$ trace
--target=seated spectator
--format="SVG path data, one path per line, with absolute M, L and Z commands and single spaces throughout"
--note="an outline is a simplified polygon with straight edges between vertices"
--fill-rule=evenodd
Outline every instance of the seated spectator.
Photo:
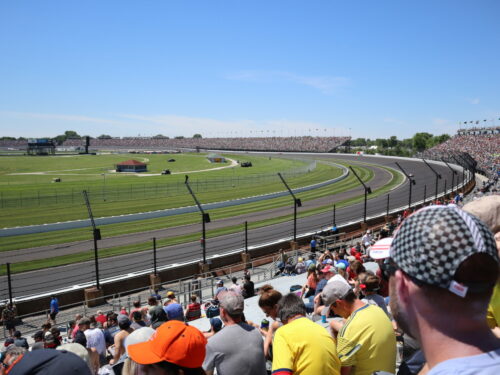
M 134 319 L 133 318 L 133 313 L 136 312 L 140 312 L 141 310 L 141 302 L 138 300 L 137 300 L 133 302 L 133 307 L 130 312 L 129 317 L 130 320 Z
M 31 347 L 31 351 L 35 350 L 42 349 L 44 348 L 44 344 L 43 337 L 44 339 L 43 332 L 41 331 L 37 331 L 32 337 L 34 341 L 34 342 Z
M 203 375 L 205 371 L 201 368 L 206 352 L 206 345 L 207 341 L 201 332 L 197 329 L 178 321 L 169 321 L 158 328 L 155 335 L 148 341 L 127 346 L 127 350 L 130 357 L 133 361 L 144 366 L 144 372 L 148 374 L 169 375 Z
M 303 296 L 303 298 L 307 298 L 310 296 L 314 296 L 318 281 L 318 278 L 315 270 L 313 271 L 308 270 L 307 282 L 306 282 L 302 288 L 301 292 L 301 296 Z
M 56 341 L 53 334 L 49 331 L 46 331 L 44 335 L 44 348 L 47 349 L 55 349 L 58 345 L 60 343 L 56 342 Z
M 278 316 L 284 325 L 276 331 L 273 346 L 272 372 L 276 374 L 291 375 L 330 375 L 340 374 L 340 362 L 336 350 L 334 341 L 325 329 L 319 325 L 306 318 L 306 309 L 302 300 L 295 293 L 289 293 L 281 298 L 278 304 Z
M 110 346 L 114 344 L 114 337 L 120 330 L 118 323 L 118 319 L 117 321 L 118 315 L 115 313 L 111 312 L 107 314 L 107 327 L 104 331 L 105 340 L 107 346 Z
M 262 286 L 259 290 L 260 297 L 258 302 L 259 306 L 266 315 L 266 317 L 271 317 L 273 320 L 272 324 L 270 324 L 268 330 L 261 333 L 265 336 L 264 347 L 264 353 L 267 358 L 272 359 L 272 342 L 276 331 L 281 325 L 281 323 L 277 321 L 278 309 L 278 301 L 282 298 L 282 294 L 278 291 L 274 289 L 271 285 L 267 284 Z
M 218 317 L 213 317 L 215 318 L 210 318 L 210 330 L 202 333 L 204 334 L 204 335 L 207 339 L 211 337 L 221 330 L 223 326 L 222 320 Z
M 220 280 L 220 279 L 216 282 L 216 286 L 217 288 L 214 295 L 214 299 L 217 300 L 218 300 L 218 297 L 219 293 L 224 292 L 228 290 L 225 286 L 224 288 L 224 284 L 223 280 Z
M 75 354 L 69 351 L 63 350 L 50 350 L 42 349 L 31 352 L 25 353 L 20 360 L 15 362 L 7 371 L 9 375 L 43 375 L 47 374 L 56 375 L 65 375 L 69 374 L 82 375 L 91 375 L 92 373 L 85 361 Z
M 167 297 L 165 302 L 164 305 L 165 306 L 166 306 L 171 303 L 178 303 L 177 299 L 176 298 L 175 293 L 172 291 L 168 291 L 166 297 Z
M 243 285 L 242 294 L 244 298 L 250 298 L 254 296 L 255 296 L 255 292 L 254 283 L 255 282 L 251 281 L 251 277 L 250 274 L 245 274 L 244 279 L 245 280 Z
M 101 327 L 105 327 L 104 326 L 107 321 L 107 318 L 105 314 L 103 314 L 102 310 L 98 310 L 95 318 L 97 322 L 99 322 L 101 325 Z
M 203 366 L 208 375 L 212 375 L 216 369 L 218 375 L 232 375 L 236 374 L 261 375 L 266 375 L 265 359 L 263 349 L 261 333 L 254 327 L 242 322 L 243 311 L 244 307 L 244 299 L 240 294 L 229 291 L 220 295 L 220 314 L 221 318 L 224 323 L 224 328 L 218 333 L 210 338 L 206 347 L 206 355 Z
M 364 296 L 362 302 L 369 304 L 375 305 L 379 307 L 386 313 L 389 318 L 391 318 L 386 306 L 385 300 L 382 296 L 377 293 L 380 289 L 380 279 L 376 276 L 372 274 L 365 273 L 363 277 L 359 279 L 360 284 L 359 285 L 361 292 Z
M 151 327 L 154 329 L 156 329 L 168 320 L 167 315 L 162 306 L 161 305 L 158 305 L 150 307 L 149 312 Z
M 106 363 L 106 343 L 104 333 L 100 329 L 96 327 L 95 323 L 91 323 L 90 318 L 82 318 L 80 321 L 80 330 L 82 330 L 85 336 L 87 343 L 86 347 L 91 355 L 91 360 L 93 361 L 95 368 L 98 368 Z
M 321 295 L 326 306 L 321 313 L 327 316 L 330 310 L 347 320 L 343 325 L 334 320 L 330 325 L 332 331 L 337 332 L 337 350 L 342 367 L 342 374 L 348 374 L 353 370 L 358 374 L 371 374 L 376 371 L 384 371 L 394 374 L 396 361 L 396 340 L 392 325 L 388 317 L 379 307 L 366 304 L 358 299 L 351 288 L 346 283 L 337 280 L 327 284 Z
M 187 307 L 185 311 L 185 316 L 187 321 L 190 321 L 195 320 L 201 318 L 201 304 L 197 302 L 197 296 L 198 295 L 195 294 L 191 295 L 191 302 Z
M 140 329 L 141 328 L 146 326 L 146 324 L 143 320 L 143 316 L 142 311 L 135 311 L 133 314 L 133 318 L 132 322 L 130 326 L 132 330 Z
M 183 310 L 181 305 L 177 303 L 171 303 L 164 307 L 168 320 L 176 320 L 184 322 L 185 319 Z
M 297 264 L 295 266 L 295 273 L 297 274 L 301 274 L 306 272 L 306 267 L 305 262 L 304 262 L 302 257 L 299 257 L 298 260 Z
M 500 374 L 500 341 L 489 328 L 485 319 L 488 304 L 494 287 L 498 280 L 500 263 L 494 237 L 490 230 L 477 218 L 454 206 L 429 206 L 419 210 L 405 220 L 395 235 L 390 252 L 390 257 L 384 265 L 386 275 L 389 277 L 391 311 L 398 324 L 402 329 L 420 340 L 430 375 L 454 373 L 467 374 Z
M 22 337 L 21 332 L 17 330 L 17 331 L 14 332 L 14 344 L 15 346 L 24 348 L 27 350 L 29 349 L 29 345 L 27 340 L 25 339 L 27 338 Z

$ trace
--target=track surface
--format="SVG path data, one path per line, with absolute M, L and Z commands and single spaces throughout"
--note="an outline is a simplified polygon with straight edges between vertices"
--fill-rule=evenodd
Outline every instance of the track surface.
M 23 296 L 45 293 L 71 285 L 89 283 L 95 278 L 93 261 L 12 275 L 13 296 Z M 135 272 L 152 267 L 152 251 L 146 251 L 138 254 L 131 254 L 101 259 L 99 263 L 101 280 L 116 276 Z M 422 201 L 424 193 L 424 185 L 427 186 L 427 200 L 433 199 L 435 191 L 435 175 L 423 162 L 417 159 L 397 161 L 408 172 L 415 176 L 416 183 L 413 187 L 412 202 Z M 157 249 L 157 260 L 159 266 L 199 260 L 201 256 L 201 248 L 199 242 L 193 242 Z M 188 225 L 180 227 L 116 237 L 100 241 L 100 247 L 113 246 L 146 241 L 154 236 L 175 236 L 200 231 L 199 225 Z M 277 240 L 292 236 L 293 227 L 290 221 L 248 231 L 249 246 Z M 44 258 L 57 255 L 88 250 L 92 249 L 92 243 L 84 241 L 80 243 L 43 248 L 20 250 L 16 253 L 20 255 L 9 254 L 18 259 L 27 259 L 40 256 L 35 254 L 43 254 Z M 207 258 L 244 247 L 244 233 L 236 233 L 207 240 Z M 207 230 L 229 225 L 284 215 L 292 212 L 291 208 L 285 207 L 216 221 L 207 225 Z M 332 224 L 332 213 L 328 212 L 299 219 L 297 223 L 297 234 L 317 231 Z M 316 156 L 316 158 L 338 160 L 348 162 L 364 162 L 396 168 L 395 159 L 379 157 L 363 157 L 348 155 L 333 154 Z M 336 210 L 336 225 L 359 220 L 363 214 L 363 202 Z M 326 197 L 306 202 L 303 207 L 308 209 L 362 194 L 364 190 L 360 187 L 331 197 Z M 390 194 L 390 209 L 401 207 L 408 204 L 408 180 Z M 387 194 L 368 200 L 367 211 L 369 216 L 386 212 Z M 438 191 L 443 192 L 445 179 L 449 190 L 451 186 L 451 170 L 445 166 L 433 164 L 433 168 L 444 177 L 439 182 Z M 368 184 L 374 189 L 387 183 L 387 172 L 375 167 L 375 178 Z M 4 275 L 0 280 L 0 300 L 7 298 L 7 281 Z M 454 179 L 457 184 L 457 176 L 461 178 L 460 172 Z M 301 154 L 301 157 L 315 157 Z

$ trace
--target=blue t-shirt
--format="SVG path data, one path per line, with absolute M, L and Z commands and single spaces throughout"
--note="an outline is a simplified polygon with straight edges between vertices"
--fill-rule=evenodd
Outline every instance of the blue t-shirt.
M 315 296 L 320 293 L 321 293 L 323 289 L 326 285 L 328 281 L 329 280 L 323 279 L 321 279 L 317 284 L 317 286 L 315 290 Z
M 483 354 L 472 356 L 462 357 L 448 360 L 440 363 L 433 367 L 428 373 L 428 375 L 446 375 L 450 374 L 471 375 L 496 375 L 500 374 L 500 349 Z
M 312 241 L 311 239 L 310 245 L 312 248 L 316 247 L 316 241 L 314 238 Z
M 56 313 L 59 312 L 58 303 L 57 299 L 55 298 L 53 298 L 50 303 L 50 309 L 52 313 Z

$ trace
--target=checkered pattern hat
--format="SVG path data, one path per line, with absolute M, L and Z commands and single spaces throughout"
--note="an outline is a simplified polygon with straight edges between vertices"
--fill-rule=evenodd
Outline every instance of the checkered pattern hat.
M 497 250 L 493 235 L 487 227 L 476 217 L 463 211 L 455 206 L 429 206 L 419 210 L 404 221 L 394 237 L 390 251 L 391 257 L 404 272 L 421 282 L 448 289 L 454 293 L 464 297 L 468 289 L 454 280 L 454 275 L 461 264 L 472 255 L 479 253 L 489 254 L 494 262 L 499 262 Z

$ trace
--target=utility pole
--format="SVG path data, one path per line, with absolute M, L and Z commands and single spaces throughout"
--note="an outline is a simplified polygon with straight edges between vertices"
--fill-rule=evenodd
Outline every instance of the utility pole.
M 296 198 L 296 197 L 282 176 L 279 172 L 278 175 L 285 186 L 292 197 L 294 202 L 294 210 L 293 231 L 293 241 L 296 242 L 297 234 L 297 207 L 301 207 L 302 206 L 300 198 Z

